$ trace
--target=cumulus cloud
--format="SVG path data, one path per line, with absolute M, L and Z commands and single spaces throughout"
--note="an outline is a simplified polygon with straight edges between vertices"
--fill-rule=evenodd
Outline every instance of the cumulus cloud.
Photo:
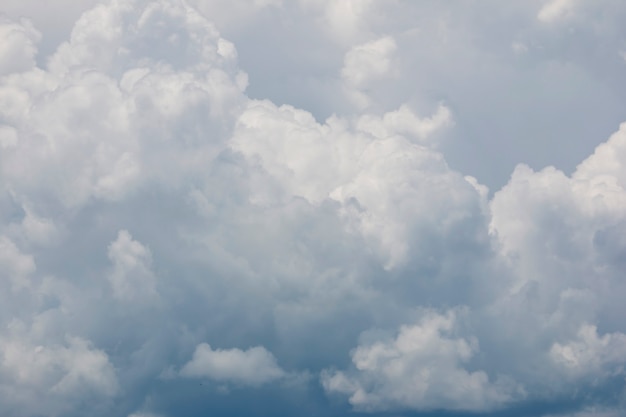
M 402 409 L 428 410 L 439 409 L 457 409 L 479 411 L 497 408 L 510 401 L 524 397 L 524 389 L 505 379 L 493 382 L 483 370 L 467 371 L 463 366 L 479 349 L 477 340 L 453 336 L 456 325 L 456 313 L 452 311 L 444 315 L 428 311 L 417 325 L 401 326 L 396 337 L 390 340 L 379 340 L 359 345 L 351 354 L 355 370 L 351 373 L 326 371 L 323 375 L 323 385 L 327 391 L 348 394 L 350 403 L 357 409 L 372 411 Z
M 626 9 L 616 3 L 607 8 L 568 1 L 480 3 L 329 1 L 114 0 L 95 4 L 67 0 L 68 15 L 77 20 L 59 30 L 32 1 L 10 7 L 0 21 L 0 310 L 0 413 L 9 415 L 154 416 L 226 414 L 288 416 L 305 409 L 320 415 L 446 411 L 476 415 L 544 407 L 578 416 L 616 414 L 623 402 L 626 350 L 623 303 L 626 250 L 626 124 L 607 139 L 626 107 L 617 91 L 624 85 L 620 18 Z M 197 380 L 211 380 L 219 389 L 208 390 Z M 573 25 L 567 35 L 558 21 Z
M 41 414 L 59 415 L 76 410 L 84 400 L 100 401 L 105 398 L 114 396 L 119 391 L 114 369 L 106 353 L 93 347 L 89 342 L 79 337 L 68 337 L 65 343 L 58 345 L 54 344 L 40 345 L 28 337 L 20 334 L 22 323 L 14 322 L 9 327 L 10 331 L 17 333 L 11 337 L 4 335 L 0 340 L 2 378 L 0 384 L 5 412 L 15 415 L 26 416 Z
M 284 377 L 286 373 L 278 365 L 275 357 L 262 346 L 258 346 L 243 350 L 237 348 L 229 349 L 219 349 L 213 350 L 210 345 L 203 343 L 196 347 L 192 358 L 180 371 L 181 376 L 187 377 L 206 378 L 221 382 L 228 382 L 243 385 L 258 386 Z
M 37 31 L 29 20 L 24 18 L 17 22 L 12 21 L 0 15 L 0 35 L 3 40 L 0 50 L 0 75 L 3 75 L 28 70 L 35 66 L 35 57 L 37 50 L 37 44 L 42 35 Z
M 355 46 L 346 53 L 344 60 L 344 65 L 341 71 L 341 75 L 348 88 L 348 94 L 361 107 L 365 107 L 369 104 L 369 100 L 364 90 L 367 90 L 368 84 L 373 81 L 389 75 L 393 67 L 392 62 L 392 58 L 397 46 L 392 36 L 386 36 L 379 39 Z
M 423 140 L 437 129 L 449 123 L 449 111 L 441 106 L 432 118 L 420 119 L 405 106 L 396 111 L 387 113 L 380 118 L 365 115 L 355 122 L 332 117 L 323 125 L 318 124 L 309 113 L 287 106 L 277 107 L 267 102 L 252 102 L 247 111 L 240 116 L 232 141 L 233 147 L 251 159 L 257 159 L 275 182 L 265 181 L 265 184 L 280 184 L 283 188 L 255 189 L 255 201 L 263 202 L 300 196 L 317 205 L 329 198 L 343 204 L 342 218 L 372 242 L 388 267 L 407 260 L 412 228 L 427 227 L 421 213 L 428 217 L 429 207 L 438 204 L 455 206 L 456 202 L 447 193 L 458 193 L 458 199 L 473 199 L 479 204 L 473 189 L 463 178 L 448 169 L 440 154 L 429 147 L 416 144 L 401 134 L 407 134 Z M 418 198 L 420 193 L 431 194 L 431 200 L 427 203 Z M 438 195 L 442 183 L 448 183 L 446 195 Z M 431 182 L 435 176 L 442 182 L 436 185 Z M 443 217 L 454 216 L 449 212 L 440 212 Z M 266 191 L 279 192 L 267 196 Z M 427 178 L 426 171 L 434 177 Z
M 550 0 L 543 5 L 539 12 L 537 17 L 541 21 L 545 22 L 549 22 L 557 20 L 566 17 L 573 12 L 572 10 L 577 0 Z
M 626 335 L 622 333 L 618 333 L 606 334 L 599 338 L 596 326 L 586 324 L 581 326 L 575 340 L 562 344 L 557 342 L 551 347 L 550 352 L 552 358 L 574 374 L 580 373 L 591 375 L 602 373 L 621 372 L 619 368 L 626 358 Z M 617 371 L 614 370 L 617 365 Z
M 388 74 L 392 67 L 390 57 L 397 47 L 393 37 L 387 36 L 377 40 L 353 47 L 346 55 L 342 71 L 342 75 L 347 83 L 357 86 L 362 86 L 372 79 Z
M 152 259 L 150 251 L 140 243 L 132 239 L 128 231 L 123 230 L 118 233 L 117 239 L 109 245 L 108 252 L 108 256 L 114 265 L 114 269 L 108 276 L 115 297 L 123 300 L 127 300 L 131 301 L 138 298 L 143 298 L 148 299 L 156 297 L 155 280 L 154 274 L 151 270 Z

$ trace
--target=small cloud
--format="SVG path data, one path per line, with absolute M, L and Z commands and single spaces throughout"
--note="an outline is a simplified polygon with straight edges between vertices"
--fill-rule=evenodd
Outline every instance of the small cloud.
M 547 23 L 553 22 L 567 17 L 571 15 L 574 6 L 575 0 L 551 0 L 544 5 L 540 10 L 537 17 L 541 21 Z
M 237 348 L 227 349 L 212 349 L 209 344 L 203 343 L 197 346 L 192 358 L 180 371 L 180 376 L 195 378 L 208 378 L 216 381 L 251 386 L 259 386 L 285 377 L 287 373 L 278 366 L 276 359 L 271 352 L 267 351 L 264 347 L 258 346 L 243 350 Z

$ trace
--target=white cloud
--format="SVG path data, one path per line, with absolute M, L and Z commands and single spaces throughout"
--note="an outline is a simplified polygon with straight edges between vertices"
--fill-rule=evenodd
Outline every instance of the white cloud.
M 397 110 L 386 113 L 381 118 L 371 115 L 364 115 L 359 118 L 357 125 L 359 130 L 370 133 L 376 137 L 381 139 L 392 136 L 395 134 L 400 134 L 415 138 L 420 141 L 427 141 L 437 131 L 453 124 L 451 112 L 446 106 L 439 105 L 436 112 L 430 117 L 422 119 L 418 118 L 407 105 L 403 105 Z
M 476 340 L 459 337 L 454 334 L 457 326 L 456 312 L 449 312 L 444 315 L 428 312 L 416 325 L 402 326 L 396 337 L 390 340 L 380 340 L 359 345 L 351 354 L 355 370 L 351 372 L 327 372 L 323 374 L 323 385 L 327 391 L 343 393 L 350 395 L 350 402 L 356 409 L 369 411 L 406 409 L 423 410 L 445 409 L 479 411 L 497 408 L 513 400 L 523 397 L 524 390 L 511 381 L 492 381 L 483 370 L 468 371 L 463 366 L 480 350 Z
M 22 220 L 21 225 L 25 237 L 28 241 L 43 245 L 51 244 L 59 235 L 59 231 L 52 220 L 38 216 L 29 209 L 28 206 L 23 206 L 25 213 L 24 219 Z
M 122 300 L 131 301 L 143 299 L 151 299 L 157 296 L 154 273 L 151 270 L 152 258 L 150 250 L 132 238 L 129 232 L 125 230 L 121 230 L 118 234 L 117 239 L 109 245 L 108 252 L 108 256 L 114 266 L 113 270 L 108 276 L 115 297 Z
M 558 20 L 566 17 L 571 14 L 577 0 L 550 0 L 543 5 L 539 12 L 537 17 L 541 21 L 546 22 L 550 22 Z
M 277 380 L 287 375 L 278 365 L 274 356 L 262 346 L 258 346 L 243 350 L 237 348 L 227 349 L 212 349 L 210 345 L 203 343 L 196 347 L 192 359 L 181 369 L 180 374 L 185 377 L 206 378 L 221 382 L 236 383 L 234 384 L 257 386 Z
M 92 347 L 89 342 L 79 337 L 68 337 L 65 344 L 40 345 L 32 340 L 17 335 L 10 338 L 3 336 L 0 340 L 0 392 L 3 398 L 5 410 L 13 410 L 14 415 L 36 415 L 42 413 L 53 415 L 59 415 L 70 411 L 87 398 L 111 397 L 117 394 L 119 387 L 114 370 L 105 353 Z M 12 323 L 12 328 L 19 328 L 20 323 Z
M 626 334 L 617 332 L 603 335 L 599 338 L 596 326 L 583 324 L 580 329 L 575 340 L 563 344 L 555 343 L 550 350 L 551 358 L 576 376 L 586 376 L 590 375 L 594 377 L 605 376 L 601 373 L 607 374 L 624 372 L 618 367 L 626 361 Z
M 23 18 L 18 22 L 13 22 L 0 14 L 0 38 L 4 39 L 0 46 L 0 76 L 12 73 L 29 70 L 35 66 L 35 56 L 37 52 L 36 45 L 41 38 L 41 34 L 34 28 L 31 21 Z
M 245 74 L 237 72 L 234 60 L 236 56 L 231 44 L 220 38 L 213 26 L 193 10 L 178 3 L 154 3 L 144 8 L 125 2 L 113 2 L 111 6 L 100 6 L 82 16 L 74 28 L 71 40 L 63 44 L 50 61 L 50 72 L 35 70 L 5 81 L 2 87 L 9 121 L 2 143 L 10 148 L 3 155 L 3 173 L 18 196 L 38 190 L 68 206 L 81 206 L 93 198 L 115 200 L 134 189 L 143 178 L 162 174 L 158 154 L 182 158 L 191 166 L 199 153 L 210 151 L 211 145 L 202 143 L 194 134 L 210 134 L 209 124 L 218 127 L 240 97 L 241 89 L 245 88 Z M 171 135 L 186 118 L 193 120 L 198 129 L 190 125 L 186 140 L 193 149 L 173 151 Z M 155 48 L 163 31 L 172 33 L 169 43 Z M 34 114 L 25 110 L 32 106 L 38 108 Z M 170 66 L 173 62 L 177 67 L 177 73 Z M 63 174 L 56 169 L 64 165 Z M 34 165 L 38 170 L 27 169 Z M 143 149 L 151 150 L 142 155 Z
M 277 107 L 267 102 L 251 102 L 247 110 L 240 116 L 231 144 L 251 161 L 260 163 L 262 169 L 270 175 L 271 180 L 259 179 L 253 193 L 254 201 L 265 205 L 299 196 L 316 205 L 328 199 L 340 202 L 343 206 L 342 213 L 347 224 L 372 242 L 374 249 L 388 267 L 404 263 L 409 257 L 409 249 L 413 244 L 411 235 L 423 227 L 424 234 L 430 222 L 435 228 L 439 219 L 433 213 L 441 214 L 442 218 L 449 218 L 447 227 L 454 228 L 454 223 L 467 221 L 473 214 L 455 214 L 457 209 L 463 212 L 467 211 L 466 200 L 478 203 L 478 196 L 473 188 L 459 175 L 449 170 L 440 154 L 430 148 L 415 144 L 401 134 L 407 134 L 425 141 L 433 132 L 449 123 L 449 111 L 441 106 L 432 118 L 419 119 L 406 107 L 387 113 L 383 117 L 363 116 L 354 123 L 335 117 L 321 125 L 308 113 L 290 106 Z M 433 205 L 448 206 L 446 210 L 431 210 Z M 420 198 L 421 193 L 431 195 L 428 203 Z M 437 176 L 437 185 L 432 181 Z
M 376 7 L 376 2 L 372 0 L 349 0 L 338 2 L 327 0 L 300 0 L 299 2 L 304 8 L 309 13 L 313 12 L 315 18 L 321 21 L 323 30 L 327 30 L 333 38 L 333 40 L 342 44 L 349 44 L 361 38 L 363 32 L 368 32 L 368 22 L 371 18 Z
M 341 72 L 342 76 L 348 84 L 358 87 L 365 86 L 370 80 L 382 77 L 389 74 L 392 66 L 391 58 L 397 47 L 393 38 L 388 35 L 377 40 L 353 47 L 345 56 L 344 65 Z
M 36 269 L 35 263 L 32 256 L 24 253 L 6 236 L 0 236 L 0 263 L 3 271 L 0 276 L 4 280 L 9 280 L 12 284 L 13 288 L 28 287 L 30 284 L 29 277 Z
M 341 75 L 346 85 L 348 95 L 359 107 L 364 108 L 368 106 L 370 101 L 366 92 L 370 83 L 385 77 L 392 75 L 393 64 L 392 57 L 397 48 L 395 41 L 392 36 L 386 36 L 379 39 L 355 46 L 348 51 L 345 56 L 343 68 L 341 70 Z
M 623 162 L 624 155 L 626 155 L 626 123 L 620 125 L 619 130 L 612 135 L 605 143 L 599 145 L 595 150 L 593 154 L 579 165 L 574 175 L 575 179 L 591 181 L 594 178 L 605 183 L 606 187 L 611 189 L 615 193 L 619 193 L 622 189 L 626 188 L 626 168 Z

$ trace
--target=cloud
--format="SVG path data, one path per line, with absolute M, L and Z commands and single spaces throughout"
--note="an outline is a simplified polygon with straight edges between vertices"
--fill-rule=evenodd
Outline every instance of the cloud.
M 387 36 L 377 40 L 353 47 L 345 56 L 344 66 L 341 73 L 347 83 L 358 87 L 362 86 L 372 79 L 387 75 L 391 68 L 391 62 L 390 58 L 397 47 L 393 37 Z
M 571 13 L 574 6 L 577 0 L 550 0 L 541 8 L 537 16 L 540 21 L 547 22 L 551 22 L 566 17 Z
M 344 220 L 373 242 L 388 266 L 405 261 L 412 227 L 421 227 L 431 204 L 455 205 L 449 194 L 438 197 L 436 187 L 432 189 L 431 200 L 428 204 L 419 199 L 418 193 L 426 193 L 431 184 L 423 172 L 438 176 L 443 183 L 449 183 L 448 192 L 459 192 L 459 198 L 476 199 L 473 188 L 462 178 L 449 170 L 439 154 L 430 148 L 413 143 L 401 134 L 405 133 L 423 140 L 449 123 L 449 111 L 441 106 L 433 118 L 419 119 L 405 106 L 380 118 L 365 115 L 350 126 L 346 120 L 331 118 L 323 125 L 318 124 L 309 113 L 289 106 L 277 107 L 267 102 L 252 102 L 239 119 L 232 142 L 234 148 L 259 164 L 282 189 L 276 187 L 266 191 L 281 191 L 285 194 L 264 195 L 266 189 L 258 187 L 255 191 L 254 200 L 262 203 L 299 196 L 317 205 L 329 198 L 342 204 Z M 406 183 L 409 177 L 413 178 L 413 186 Z M 270 180 L 261 182 L 265 184 L 274 184 Z M 408 197 L 415 191 L 414 199 Z
M 397 47 L 393 37 L 386 36 L 379 39 L 360 45 L 354 47 L 347 52 L 344 59 L 344 65 L 341 71 L 341 75 L 348 89 L 348 94 L 360 108 L 368 107 L 370 100 L 364 92 L 371 82 L 386 76 L 389 76 L 392 68 L 392 57 Z
M 626 334 L 619 333 L 606 334 L 599 338 L 595 325 L 582 325 L 577 335 L 577 339 L 564 344 L 556 343 L 551 347 L 550 352 L 553 359 L 558 362 L 565 368 L 575 374 L 579 373 L 592 375 L 604 372 L 609 373 L 626 360 Z
M 5 411 L 15 415 L 22 415 L 26 416 L 47 413 L 51 415 L 60 415 L 72 411 L 87 399 L 98 400 L 116 395 L 119 389 L 114 370 L 106 354 L 100 350 L 93 348 L 89 342 L 79 337 L 68 337 L 65 344 L 57 344 L 39 345 L 19 335 L 21 324 L 13 321 L 10 329 L 19 333 L 9 338 L 3 336 L 0 340 L 2 378 L 0 384 Z
M 176 130 L 184 118 L 207 110 L 210 116 L 202 121 L 207 127 L 223 116 L 239 98 L 240 91 L 245 85 L 245 75 L 238 72 L 230 73 L 235 58 L 233 45 L 220 38 L 214 28 L 192 9 L 188 10 L 176 2 L 169 7 L 157 2 L 146 8 L 115 2 L 109 7 L 99 6 L 83 15 L 75 27 L 70 41 L 62 44 L 56 54 L 51 57 L 49 73 L 38 70 L 24 73 L 20 78 L 8 79 L 4 86 L 7 113 L 12 116 L 7 120 L 3 172 L 17 195 L 45 188 L 42 194 L 67 206 L 81 206 L 94 197 L 115 200 L 120 198 L 152 175 L 160 175 L 160 161 L 141 151 L 150 147 L 152 155 L 163 153 L 192 162 L 191 153 L 205 152 L 209 146 L 193 138 L 193 126 L 189 127 L 187 142 L 196 144 L 193 150 L 174 151 L 171 141 L 168 149 L 167 132 Z M 168 45 L 154 48 L 162 30 L 173 32 Z M 39 107 L 36 115 L 17 112 L 32 105 Z M 27 170 L 28 162 L 37 161 L 38 170 Z M 67 175 L 60 175 L 57 166 L 64 166 Z M 129 25 L 134 17 L 138 26 L 130 29 Z M 176 72 L 167 66 L 174 62 L 178 67 Z M 12 97 L 23 104 L 15 106 Z M 184 42 L 186 47 L 180 48 L 178 42 Z M 92 24 L 93 20 L 106 23 Z M 76 158 L 77 153 L 85 156 Z
M 0 265 L 2 265 L 4 270 L 3 279 L 10 280 L 14 288 L 25 287 L 29 286 L 28 276 L 36 270 L 36 267 L 32 256 L 21 252 L 14 242 L 5 236 L 1 236 L 0 239 Z
M 456 409 L 475 411 L 489 410 L 500 407 L 509 402 L 523 398 L 524 390 L 508 380 L 492 381 L 483 370 L 467 371 L 463 366 L 479 349 L 476 339 L 457 338 L 453 334 L 457 319 L 454 310 L 442 315 L 428 311 L 418 324 L 400 327 L 396 337 L 390 340 L 379 340 L 359 345 L 351 354 L 355 369 L 350 373 L 326 371 L 322 376 L 323 387 L 330 393 L 337 392 L 349 395 L 351 404 L 358 410 L 374 411 L 411 409 L 415 410 Z
M 372 12 L 375 10 L 375 1 L 369 0 L 360 1 L 350 0 L 340 3 L 324 0 L 301 0 L 300 2 L 307 8 L 318 9 L 325 27 L 330 31 L 337 41 L 344 43 L 348 43 L 359 37 L 362 31 L 367 29 L 367 24 Z
M 115 0 L 95 5 L 65 0 L 67 17 L 49 5 L 11 4 L 0 23 L 4 41 L 0 53 L 0 413 L 28 417 L 38 415 L 180 415 L 229 414 L 285 416 L 304 411 L 322 415 L 423 413 L 435 410 L 476 415 L 537 410 L 537 415 L 563 410 L 575 415 L 616 414 L 623 402 L 626 331 L 623 306 L 626 217 L 626 124 L 604 141 L 624 115 L 623 79 L 621 5 L 516 1 L 497 3 L 383 2 L 167 0 Z M 211 380 L 218 390 L 201 389 L 197 379 Z
M 203 343 L 196 347 L 192 359 L 181 369 L 180 374 L 185 377 L 206 378 L 221 382 L 227 382 L 242 385 L 258 386 L 285 377 L 286 373 L 277 365 L 276 358 L 262 346 L 258 346 L 243 350 L 235 348 L 231 349 L 221 349 L 213 350 L 210 345 Z
M 35 67 L 35 55 L 37 51 L 36 45 L 41 38 L 41 34 L 36 30 L 28 19 L 22 19 L 18 22 L 14 22 L 0 15 L 0 35 L 4 40 L 0 49 L 0 75 L 24 71 Z
M 108 276 L 115 297 L 119 299 L 131 301 L 138 298 L 142 298 L 149 299 L 157 296 L 155 285 L 155 277 L 151 270 L 152 258 L 150 251 L 138 242 L 133 239 L 127 230 L 121 230 L 118 234 L 117 239 L 111 243 L 108 249 L 108 256 L 114 265 L 114 269 Z

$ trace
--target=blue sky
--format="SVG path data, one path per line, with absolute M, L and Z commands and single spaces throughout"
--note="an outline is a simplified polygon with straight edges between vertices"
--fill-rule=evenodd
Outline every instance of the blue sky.
M 457 1 L 305 0 L 61 0 L 46 3 L 8 0 L 0 9 L 0 414 L 19 417 L 52 416 L 192 417 L 199 416 L 421 416 L 618 417 L 626 407 L 626 328 L 624 317 L 626 239 L 626 57 L 625 4 L 616 0 Z

